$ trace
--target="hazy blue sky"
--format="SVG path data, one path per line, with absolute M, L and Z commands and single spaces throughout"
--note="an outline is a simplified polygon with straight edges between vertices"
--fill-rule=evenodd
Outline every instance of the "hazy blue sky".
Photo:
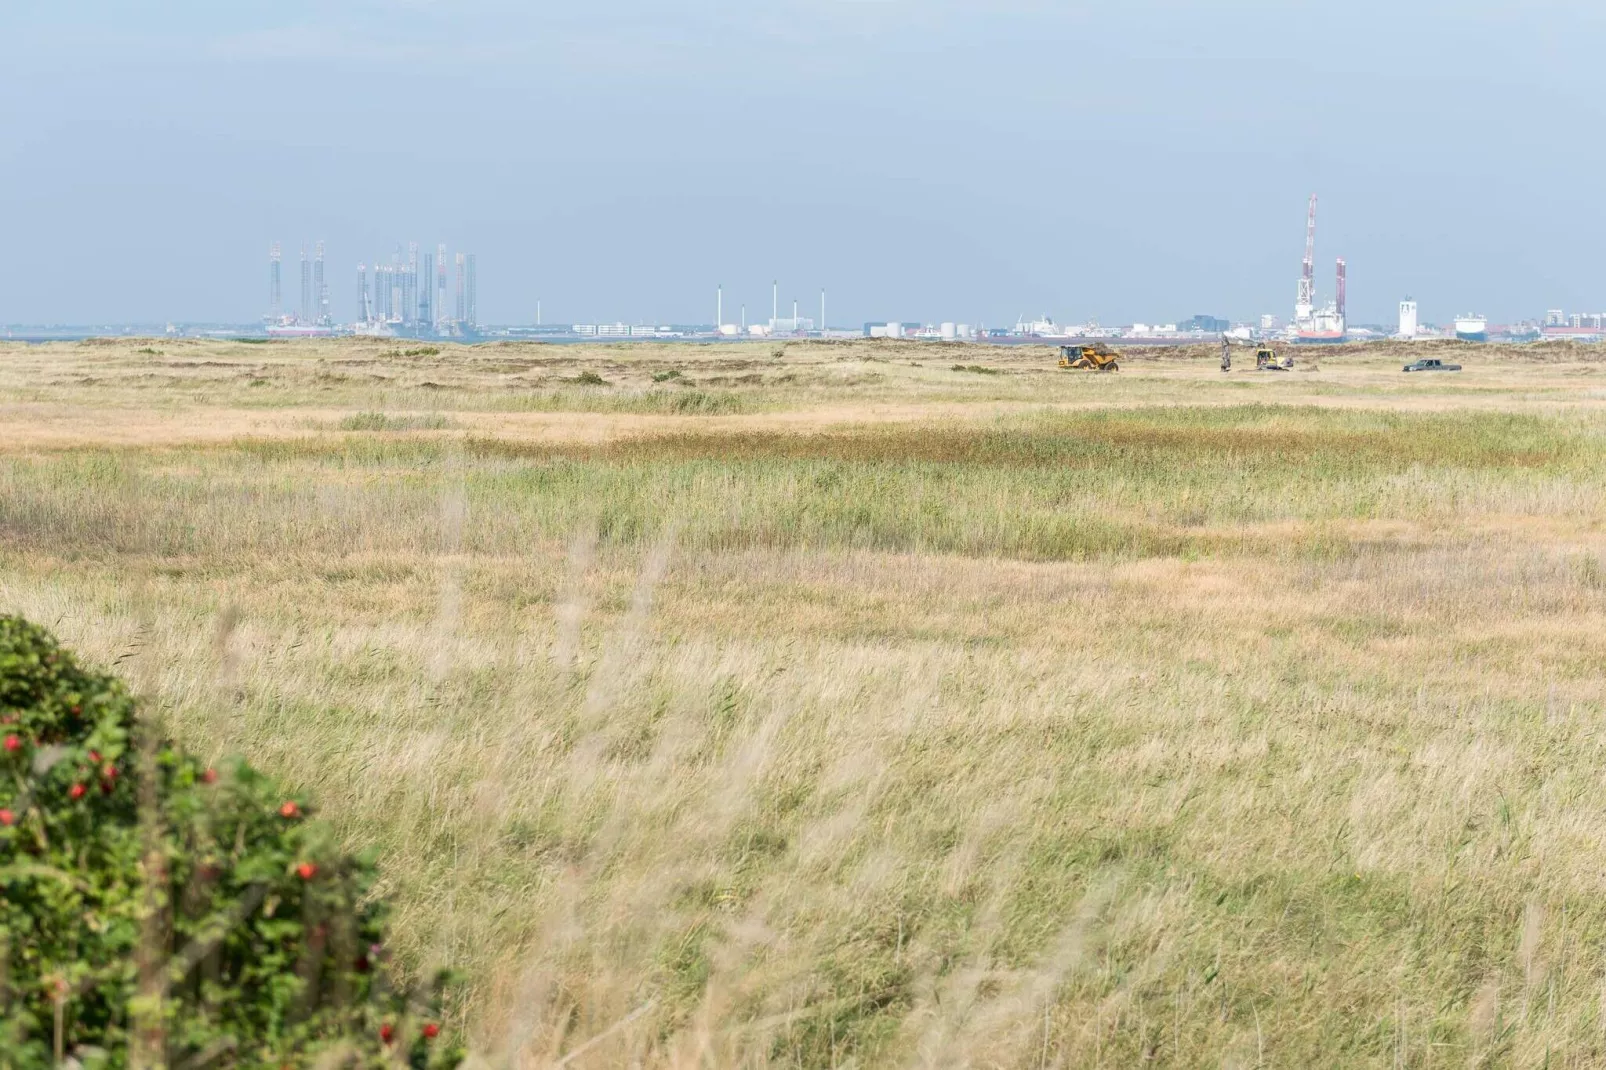
M 1329 297 L 1335 255 L 1349 259 L 1352 321 L 1391 320 L 1400 297 L 1415 294 L 1428 321 L 1479 310 L 1500 321 L 1540 315 L 1545 308 L 1606 309 L 1602 263 L 1606 8 L 1579 0 L 1404 0 L 1052 3 L 1029 0 L 734 0 L 539 2 L 504 0 L 167 0 L 161 3 L 9 0 L 0 6 L 0 222 L 0 322 L 257 318 L 266 310 L 268 241 L 286 244 L 286 297 L 295 301 L 299 242 L 326 239 L 336 314 L 353 318 L 355 265 L 410 239 L 478 251 L 484 321 L 531 322 L 538 296 L 549 320 L 712 320 L 715 283 L 725 283 L 728 311 L 767 317 L 771 277 L 813 309 L 827 286 L 835 324 L 885 318 L 1010 322 L 1025 312 L 1117 323 L 1211 313 L 1236 317 L 1291 312 L 1308 193 L 1321 194 L 1317 287 Z

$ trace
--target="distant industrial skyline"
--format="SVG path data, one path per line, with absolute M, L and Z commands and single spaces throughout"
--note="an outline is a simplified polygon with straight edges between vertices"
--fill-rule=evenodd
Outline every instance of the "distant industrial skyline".
M 314 242 L 314 257 L 309 263 L 303 243 L 301 258 L 301 300 L 295 311 L 285 308 L 283 298 L 282 242 L 275 240 L 269 243 L 267 312 L 260 319 L 269 332 L 288 336 L 325 334 L 342 330 L 354 333 L 380 333 L 397 330 L 447 337 L 472 333 L 479 324 L 477 256 L 473 253 L 455 253 L 455 303 L 448 303 L 447 245 L 443 243 L 421 254 L 418 241 L 409 241 L 405 257 L 399 244 L 387 263 L 380 257 L 358 263 L 351 317 L 336 316 L 325 274 L 325 242 Z
M 296 311 L 285 310 L 282 297 L 282 242 L 269 243 L 269 312 L 262 320 L 269 333 L 284 336 L 339 333 L 443 338 L 476 336 L 484 323 L 479 316 L 477 255 L 455 253 L 455 304 L 448 300 L 448 251 L 445 242 L 421 253 L 418 241 L 396 246 L 387 263 L 379 256 L 367 261 L 358 264 L 352 318 L 335 317 L 324 272 L 324 241 L 316 241 L 310 262 L 305 242 L 301 247 L 301 301 Z M 1319 305 L 1316 275 L 1317 195 L 1311 195 L 1308 206 L 1304 251 L 1291 318 L 1272 312 L 1220 317 L 1209 311 L 1186 316 L 1113 323 L 1091 315 L 1078 322 L 1021 314 L 1012 327 L 979 319 L 867 320 L 862 325 L 866 335 L 960 340 L 991 337 L 1073 337 L 1158 338 L 1230 333 L 1245 338 L 1279 336 L 1306 342 L 1340 342 L 1351 336 L 1347 312 L 1347 262 L 1337 257 L 1333 295 Z M 826 289 L 819 290 L 819 318 L 802 316 L 803 301 L 793 297 L 790 317 L 782 317 L 780 280 L 772 280 L 769 318 L 750 322 L 745 303 L 734 318 L 727 319 L 724 284 L 715 287 L 715 317 L 707 323 L 694 314 L 645 319 L 600 318 L 592 321 L 545 322 L 539 297 L 533 321 L 505 320 L 497 328 L 544 327 L 575 337 L 617 338 L 683 336 L 725 337 L 810 336 L 854 331 L 853 325 L 833 324 L 826 317 Z M 1494 326 L 1512 337 L 1538 337 L 1542 331 L 1593 333 L 1606 321 L 1606 313 L 1571 313 L 1548 307 L 1543 311 Z M 1421 315 L 1418 302 L 1409 297 L 1399 303 L 1397 331 L 1380 322 L 1358 327 L 1355 338 L 1394 334 L 1406 337 L 1433 334 L 1432 320 Z M 1444 333 L 1482 339 L 1489 324 L 1483 314 L 1465 312 L 1438 317 Z
M 729 0 L 599 0 L 591 5 L 290 0 L 136 5 L 105 0 L 0 5 L 0 94 L 13 102 L 0 152 L 0 202 L 7 210 L 7 255 L 0 258 L 0 321 L 261 320 L 263 241 L 285 240 L 285 311 L 300 312 L 300 235 L 324 239 L 333 318 L 353 317 L 356 264 L 388 259 L 398 231 L 451 236 L 483 264 L 478 313 L 485 322 L 532 322 L 538 299 L 549 316 L 578 321 L 708 319 L 706 292 L 723 280 L 731 303 L 763 307 L 771 278 L 807 304 L 828 287 L 838 323 L 898 316 L 1008 323 L 1024 314 L 1125 322 L 1203 312 L 1239 317 L 1287 312 L 1301 245 L 1297 224 L 1310 190 L 1323 195 L 1322 280 L 1337 254 L 1348 262 L 1350 320 L 1389 323 L 1408 293 L 1430 319 L 1477 311 L 1498 322 L 1606 304 L 1606 222 L 1597 190 L 1606 147 L 1593 136 L 1606 77 L 1598 56 L 1606 9 L 1579 1 L 1469 0 L 1453 7 L 1354 0 L 1342 10 L 1250 0 L 1067 5 L 981 0 L 783 0 L 752 6 Z

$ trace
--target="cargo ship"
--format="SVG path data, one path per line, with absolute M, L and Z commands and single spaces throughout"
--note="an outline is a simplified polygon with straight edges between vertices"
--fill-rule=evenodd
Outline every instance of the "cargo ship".
M 1488 341 L 1487 322 L 1486 317 L 1479 315 L 1468 315 L 1455 318 L 1455 335 L 1458 340 L 1480 342 Z
M 323 338 L 334 337 L 338 333 L 333 327 L 322 325 L 292 324 L 275 324 L 267 327 L 267 333 L 270 338 Z
M 1298 344 L 1339 344 L 1347 341 L 1347 323 L 1341 305 L 1334 303 L 1321 310 L 1316 312 L 1306 321 L 1295 326 L 1294 339 Z

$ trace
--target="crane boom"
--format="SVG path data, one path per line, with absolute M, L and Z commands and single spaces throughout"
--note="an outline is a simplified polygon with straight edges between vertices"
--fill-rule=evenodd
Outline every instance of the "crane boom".
M 1313 192 L 1309 202 L 1306 245 L 1298 291 L 1298 299 L 1296 303 L 1296 321 L 1308 321 L 1314 310 L 1315 293 L 1314 288 L 1314 254 L 1317 196 Z

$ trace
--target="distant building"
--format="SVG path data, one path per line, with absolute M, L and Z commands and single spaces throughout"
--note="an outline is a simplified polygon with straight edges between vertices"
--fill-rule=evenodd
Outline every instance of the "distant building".
M 435 318 L 432 297 L 435 258 L 433 253 L 423 252 L 418 279 L 414 281 L 417 291 L 417 322 L 428 329 L 434 326 Z
M 1570 326 L 1551 326 L 1542 328 L 1540 332 L 1542 338 L 1549 340 L 1570 340 L 1584 342 L 1598 342 L 1606 340 L 1606 327 L 1585 324 Z M 1601 318 L 1600 317 L 1586 317 L 1593 322 Z
M 302 244 L 300 256 L 300 305 L 297 320 L 299 324 L 311 324 L 315 317 L 313 302 L 313 287 L 312 264 L 308 258 L 306 244 Z
M 270 321 L 277 322 L 282 316 L 282 300 L 281 245 L 277 240 L 270 244 Z
M 455 258 L 456 280 L 455 323 L 461 325 L 466 321 L 467 313 L 466 276 L 465 257 L 463 253 L 456 253 Z
M 1398 337 L 1405 339 L 1414 339 L 1419 331 L 1418 308 L 1416 301 L 1408 299 L 1401 302 L 1399 308 L 1399 324 Z
M 1551 309 L 1546 312 L 1543 327 L 1561 327 L 1567 325 L 1563 309 Z
M 328 286 L 325 277 L 325 255 L 324 242 L 320 240 L 316 242 L 313 266 L 313 292 L 317 307 L 316 323 L 321 326 L 331 326 L 333 322 Z
M 1197 332 L 1215 334 L 1225 333 L 1231 326 L 1230 321 L 1207 315 L 1199 314 L 1179 324 L 1177 328 L 1184 332 Z

